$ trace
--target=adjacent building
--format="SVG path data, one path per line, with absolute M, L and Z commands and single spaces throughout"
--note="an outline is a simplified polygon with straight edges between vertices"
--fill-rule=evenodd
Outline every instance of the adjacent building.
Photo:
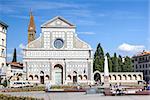
M 6 45 L 7 31 L 8 25 L 5 23 L 1 21 L 0 22 L 0 82 L 1 84 L 2 80 L 3 82 L 6 77 L 5 67 L 6 69 L 5 65 L 6 67 L 6 55 L 7 43 Z
M 7 79 L 10 81 L 19 81 L 26 80 L 25 75 L 26 77 L 26 72 L 24 70 L 23 63 L 17 62 L 9 62 L 11 63 L 7 63 L 6 74 Z
M 7 33 L 7 29 L 8 25 L 1 21 L 0 22 L 0 69 L 6 65 L 6 45 L 7 47 L 6 41 Z
M 35 39 L 36 32 L 35 27 L 33 15 L 31 13 L 30 18 L 30 20 L 28 30 L 28 43 L 25 49 L 24 48 L 23 65 L 25 66 L 27 74 L 26 75 L 26 79 L 34 83 L 40 83 L 44 84 L 46 82 L 50 81 L 52 85 L 72 84 L 77 83 L 90 84 L 93 80 L 93 67 L 92 50 L 91 46 L 82 40 L 78 38 L 76 31 L 76 26 L 65 19 L 59 16 L 56 17 L 48 21 L 41 25 L 41 34 L 39 38 Z
M 150 82 L 150 51 L 144 51 L 134 56 L 133 57 L 134 71 L 137 72 L 143 72 L 144 80 L 148 82 L 149 80 Z

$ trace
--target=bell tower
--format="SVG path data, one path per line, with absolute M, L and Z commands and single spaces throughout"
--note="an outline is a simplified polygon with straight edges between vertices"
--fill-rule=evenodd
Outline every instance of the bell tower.
M 30 13 L 30 19 L 28 27 L 28 43 L 29 43 L 34 40 L 35 40 L 36 36 L 36 29 L 34 21 L 34 15 L 33 17 L 31 10 Z

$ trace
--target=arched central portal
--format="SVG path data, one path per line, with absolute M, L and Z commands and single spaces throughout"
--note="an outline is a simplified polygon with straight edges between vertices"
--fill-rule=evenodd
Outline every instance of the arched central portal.
M 55 77 L 55 84 L 58 85 L 62 85 L 63 83 L 63 69 L 62 65 L 58 64 L 54 66 L 54 70 L 55 74 L 54 73 Z

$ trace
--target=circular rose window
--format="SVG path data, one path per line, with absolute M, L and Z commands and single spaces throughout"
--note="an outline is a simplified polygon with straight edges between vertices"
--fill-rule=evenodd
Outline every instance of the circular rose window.
M 56 39 L 54 42 L 54 47 L 58 49 L 62 48 L 64 44 L 64 41 L 61 39 Z

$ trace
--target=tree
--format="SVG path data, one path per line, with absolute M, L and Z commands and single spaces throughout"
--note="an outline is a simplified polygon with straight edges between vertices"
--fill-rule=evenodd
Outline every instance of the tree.
M 121 55 L 119 55 L 118 60 L 118 72 L 122 72 L 122 68 L 123 64 Z
M 104 70 L 104 55 L 103 48 L 102 48 L 100 43 L 99 43 L 95 52 L 94 57 L 93 67 L 93 71 L 99 70 L 97 71 L 103 72 Z
M 112 71 L 114 72 L 118 72 L 118 61 L 117 54 L 115 52 L 114 55 L 112 58 Z
M 109 53 L 107 51 L 106 55 L 108 60 L 109 72 L 112 72 L 112 63 L 111 58 Z
M 121 71 L 126 72 L 132 72 L 133 71 L 132 60 L 130 57 L 126 56 L 123 64 L 123 70 Z
M 13 58 L 12 62 L 17 62 L 17 57 L 16 48 L 14 48 Z
M 106 53 L 107 59 L 108 57 L 108 61 L 109 71 L 112 72 L 131 72 L 133 71 L 132 60 L 130 57 L 126 56 L 124 60 L 124 63 L 122 57 L 120 54 L 117 58 L 117 54 L 115 52 L 113 57 L 111 57 L 109 53 Z M 104 59 L 105 61 L 104 57 L 104 53 L 103 48 L 102 49 L 100 42 L 97 46 L 97 48 L 94 55 L 93 66 L 93 71 L 99 70 L 97 71 L 103 72 L 104 70 Z

